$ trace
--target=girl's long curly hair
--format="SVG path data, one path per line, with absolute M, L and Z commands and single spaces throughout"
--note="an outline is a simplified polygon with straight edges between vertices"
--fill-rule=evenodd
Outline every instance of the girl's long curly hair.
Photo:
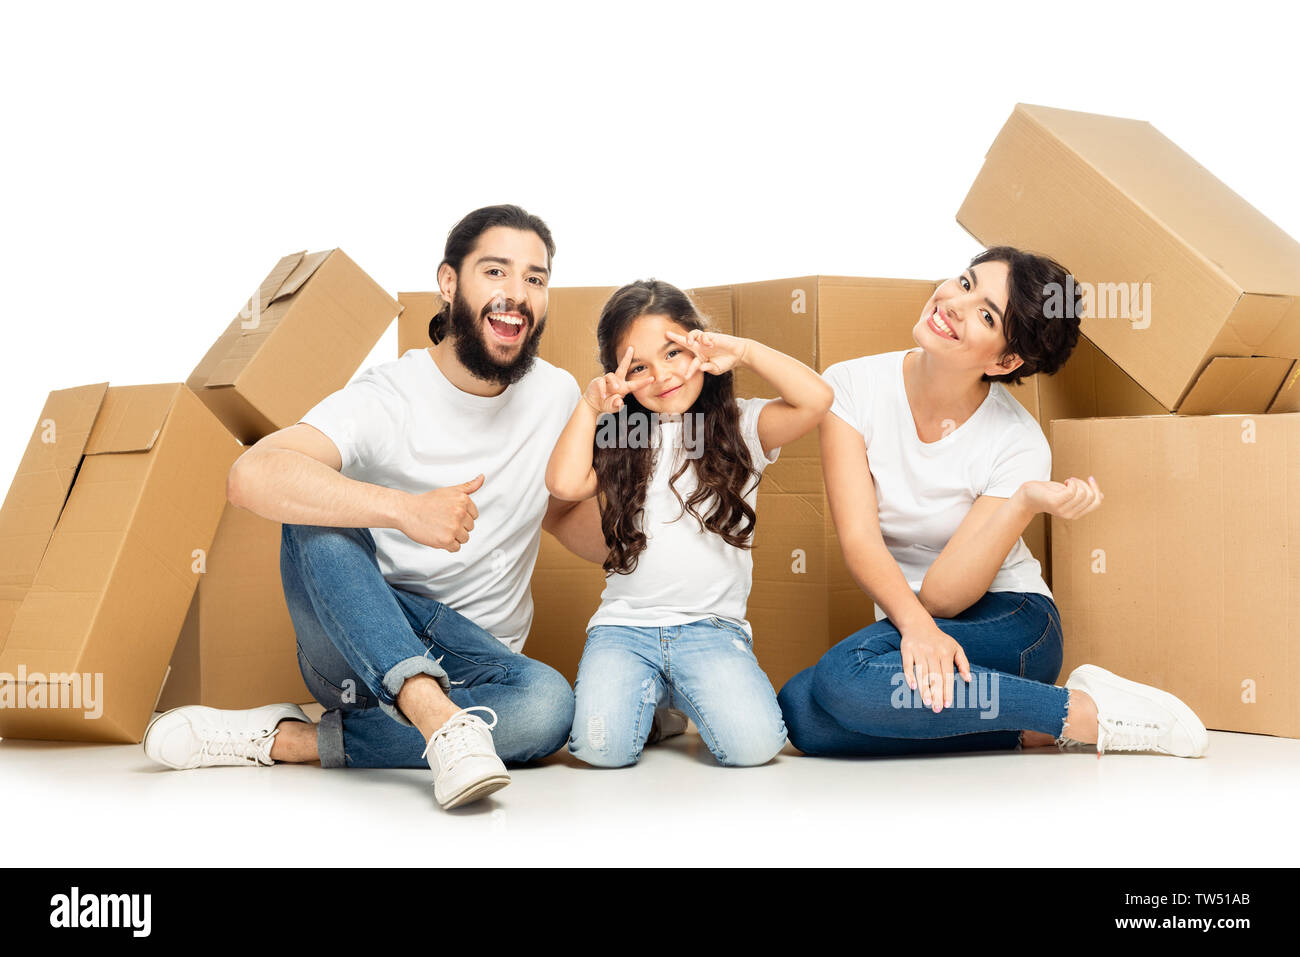
M 741 433 L 731 371 L 718 375 L 704 373 L 702 391 L 688 412 L 703 414 L 702 455 L 694 459 L 686 458 L 670 478 L 670 486 L 682 507 L 681 520 L 688 511 L 704 530 L 718 533 L 731 546 L 751 549 L 756 511 L 743 499 L 749 482 L 760 478 Z M 657 441 L 632 448 L 610 447 L 598 440 L 602 430 L 618 425 L 617 435 L 632 434 L 638 427 L 636 416 L 648 427 L 649 413 L 630 392 L 618 414 L 625 422 L 601 422 L 593 452 L 593 465 L 598 481 L 597 495 L 604 537 L 609 552 L 603 564 L 606 573 L 631 573 L 636 567 L 639 554 L 647 547 L 647 538 L 641 526 L 647 489 L 660 445 Z M 617 290 L 603 306 L 597 329 L 599 359 L 605 372 L 613 372 L 619 365 L 619 346 L 626 331 L 643 315 L 664 315 L 687 331 L 710 329 L 687 294 L 667 283 L 652 279 L 630 283 Z M 679 478 L 693 465 L 698 486 L 685 501 L 676 487 Z

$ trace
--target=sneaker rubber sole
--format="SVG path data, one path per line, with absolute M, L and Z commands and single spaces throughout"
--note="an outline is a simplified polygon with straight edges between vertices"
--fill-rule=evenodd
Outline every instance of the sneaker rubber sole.
M 460 792 L 452 796 L 444 803 L 440 805 L 444 810 L 450 810 L 468 804 L 485 797 L 503 788 L 511 782 L 510 775 L 496 775 L 474 782 Z

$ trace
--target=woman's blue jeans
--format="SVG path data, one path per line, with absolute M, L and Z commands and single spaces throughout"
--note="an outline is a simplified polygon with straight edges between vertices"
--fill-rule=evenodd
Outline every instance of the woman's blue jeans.
M 815 667 L 799 672 L 781 689 L 779 700 L 793 745 L 809 755 L 885 755 L 1013 749 L 1019 747 L 1020 731 L 1031 730 L 1061 736 L 1068 708 L 1068 691 L 1054 686 L 1063 660 L 1062 633 L 1058 609 L 1050 598 L 1035 593 L 992 592 L 953 619 L 935 618 L 937 626 L 961 645 L 970 663 L 971 684 L 955 674 L 954 705 L 935 713 L 908 686 L 902 672 L 899 630 L 888 620 L 878 621 L 833 646 Z
M 318 749 L 322 767 L 427 768 L 424 737 L 396 707 L 396 698 L 405 680 L 420 673 L 435 677 L 457 707 L 488 706 L 499 716 L 492 735 L 498 755 L 507 763 L 522 763 L 554 753 L 565 744 L 574 716 L 574 694 L 566 679 L 551 667 L 510 650 L 504 643 L 443 603 L 387 584 L 380 571 L 370 529 L 283 524 L 280 566 L 286 601 L 297 635 L 299 666 L 309 691 L 326 710 L 318 727 Z

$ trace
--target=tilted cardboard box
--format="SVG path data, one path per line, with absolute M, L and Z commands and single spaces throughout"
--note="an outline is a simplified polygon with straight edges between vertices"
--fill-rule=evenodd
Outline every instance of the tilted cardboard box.
M 158 696 L 171 655 L 199 580 L 198 568 L 211 546 L 225 502 L 226 475 L 240 448 L 237 442 L 188 388 L 180 384 L 116 387 L 101 384 L 51 392 L 0 514 L 0 736 L 114 742 L 140 742 Z
M 1300 413 L 1257 415 L 1169 416 L 1053 421 L 1054 475 L 1095 475 L 1106 494 L 1105 505 L 1074 521 L 1052 520 L 1055 595 L 1062 617 L 1065 645 L 1064 675 L 1081 663 L 1094 663 L 1125 677 L 1164 689 L 1182 698 L 1210 729 L 1300 736 L 1300 499 L 1295 493 L 1300 472 Z
M 282 258 L 190 375 L 187 383 L 241 442 L 251 444 L 266 435 L 293 424 L 321 398 L 345 386 L 398 313 L 398 303 L 338 248 L 310 254 L 300 252 Z
M 1300 245 L 1147 122 L 1018 103 L 991 148 L 957 215 L 958 222 L 984 245 L 1010 244 L 1057 258 L 1085 288 L 1093 308 L 1081 327 L 1090 340 L 1168 410 L 1189 414 L 1266 412 L 1300 354 Z

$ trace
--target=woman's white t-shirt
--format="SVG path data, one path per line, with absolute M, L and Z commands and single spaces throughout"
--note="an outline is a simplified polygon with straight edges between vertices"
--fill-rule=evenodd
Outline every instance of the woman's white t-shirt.
M 699 440 L 687 441 L 680 418 L 660 418 L 654 468 L 648 484 L 640 526 L 648 539 L 632 573 L 608 575 L 600 605 L 586 627 L 617 624 L 649 627 L 677 625 L 713 616 L 733 621 L 753 635 L 745 614 L 752 581 L 752 557 L 749 550 L 729 545 L 720 535 L 702 528 L 699 521 L 679 503 L 668 482 Z M 765 455 L 756 429 L 760 412 L 771 399 L 736 399 L 740 412 L 740 430 L 755 469 L 760 472 L 779 457 L 778 447 Z M 675 482 L 683 503 L 688 500 L 698 485 L 693 464 Z M 749 479 L 742 497 L 753 509 L 756 505 L 758 479 Z M 708 516 L 708 501 L 697 507 L 701 515 Z
M 937 441 L 925 444 L 917 435 L 902 373 L 906 350 L 851 359 L 831 365 L 822 375 L 836 392 L 831 411 L 863 435 L 879 508 L 879 522 L 885 544 L 914 591 L 919 592 L 926 573 L 980 495 L 1010 497 L 1025 481 L 1050 479 L 1051 449 L 1037 422 L 1010 394 L 1002 383 L 992 382 L 987 396 L 971 417 Z M 987 590 L 1037 593 L 1051 597 L 1039 564 L 1022 540 L 1018 538 Z M 887 617 L 876 605 L 876 620 Z

